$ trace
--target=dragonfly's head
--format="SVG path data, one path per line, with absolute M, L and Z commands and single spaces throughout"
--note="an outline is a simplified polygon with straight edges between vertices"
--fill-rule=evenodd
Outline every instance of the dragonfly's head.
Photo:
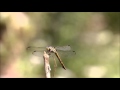
M 47 49 L 46 47 L 47 51 L 52 52 L 51 49 L 51 47 L 47 47 Z
M 46 48 L 47 50 L 48 51 L 52 53 L 56 52 L 55 51 L 55 48 L 50 46 Z

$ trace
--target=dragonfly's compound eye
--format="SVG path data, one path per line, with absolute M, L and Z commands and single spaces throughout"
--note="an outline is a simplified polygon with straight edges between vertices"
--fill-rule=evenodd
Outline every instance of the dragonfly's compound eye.
M 51 52 L 51 49 L 49 47 L 48 50 L 49 51 Z

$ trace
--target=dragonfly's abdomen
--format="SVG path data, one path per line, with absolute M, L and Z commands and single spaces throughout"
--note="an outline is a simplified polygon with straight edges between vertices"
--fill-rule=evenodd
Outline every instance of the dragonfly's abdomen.
M 55 52 L 55 54 L 57 57 L 63 68 L 66 70 L 66 68 L 62 61 L 57 52 Z

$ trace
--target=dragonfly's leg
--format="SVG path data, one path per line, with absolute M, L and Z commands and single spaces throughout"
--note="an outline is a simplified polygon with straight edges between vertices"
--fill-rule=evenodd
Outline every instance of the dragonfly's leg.
M 57 64 L 54 56 L 54 67 L 53 78 L 55 73 L 57 66 Z
M 55 58 L 54 56 L 54 62 L 55 64 L 54 66 L 56 69 L 57 65 Z

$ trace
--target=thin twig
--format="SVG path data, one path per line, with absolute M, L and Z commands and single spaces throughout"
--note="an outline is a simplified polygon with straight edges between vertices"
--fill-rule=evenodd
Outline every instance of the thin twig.
M 49 56 L 44 50 L 44 55 L 43 56 L 44 62 L 45 72 L 46 78 L 51 78 L 50 70 L 51 72 L 51 70 L 49 62 Z

